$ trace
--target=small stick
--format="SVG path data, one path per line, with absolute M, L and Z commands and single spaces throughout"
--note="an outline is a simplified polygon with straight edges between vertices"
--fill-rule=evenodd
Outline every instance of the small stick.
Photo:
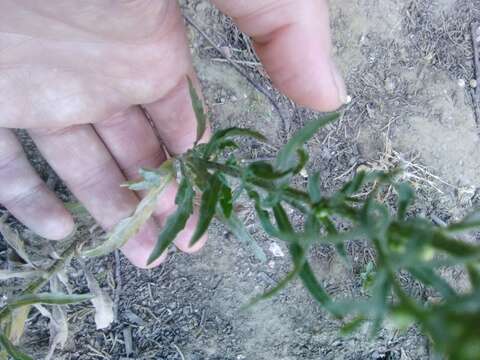
M 121 268 L 121 264 L 120 259 L 119 250 L 115 250 L 114 254 L 115 258 L 115 284 L 114 303 L 113 308 L 115 321 L 118 321 L 118 314 L 119 304 L 120 294 L 122 290 Z
M 480 91 L 478 82 L 480 79 L 480 23 L 474 22 L 471 26 L 471 33 L 473 44 L 474 68 L 475 73 L 475 77 L 477 80 L 477 86 L 474 91 L 472 89 L 472 94 L 473 102 L 475 113 L 476 122 L 480 127 Z
M 287 127 L 287 122 L 285 117 L 278 104 L 269 93 L 269 92 L 260 85 L 245 72 L 236 62 L 231 59 L 227 57 L 217 44 L 188 16 L 184 14 L 185 19 L 210 45 L 243 77 L 258 91 L 264 95 L 269 101 L 272 105 L 278 114 L 281 120 L 282 126 L 282 136 L 285 137 L 287 133 L 286 131 Z

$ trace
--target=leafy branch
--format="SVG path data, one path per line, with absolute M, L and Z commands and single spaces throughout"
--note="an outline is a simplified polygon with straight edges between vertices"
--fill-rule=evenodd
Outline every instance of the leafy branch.
M 320 190 L 320 176 L 319 172 L 310 174 L 306 188 L 292 186 L 296 176 L 305 169 L 309 158 L 304 146 L 318 130 L 336 120 L 339 115 L 333 114 L 312 121 L 294 135 L 280 151 L 274 161 L 257 161 L 245 164 L 235 156 L 235 149 L 240 147 L 238 138 L 266 142 L 265 136 L 249 129 L 231 128 L 217 131 L 208 143 L 196 145 L 185 154 L 171 159 L 155 170 L 142 169 L 140 181 L 126 184 L 132 191 L 146 190 L 147 194 L 133 215 L 120 222 L 102 244 L 89 248 L 79 248 L 74 244 L 69 247 L 58 261 L 39 278 L 28 285 L 22 293 L 0 308 L 0 323 L 7 323 L 13 310 L 18 307 L 44 303 L 57 305 L 90 299 L 91 295 L 36 294 L 74 255 L 82 257 L 106 255 L 123 246 L 130 237 L 136 234 L 153 212 L 157 199 L 169 182 L 176 178 L 180 185 L 176 200 L 177 209 L 168 219 L 147 262 L 152 263 L 167 250 L 193 213 L 195 196 L 201 194 L 198 224 L 190 243 L 196 243 L 206 232 L 214 218 L 222 222 L 262 260 L 266 258 L 261 248 L 249 234 L 235 212 L 235 205 L 242 195 L 248 199 L 255 210 L 259 222 L 266 234 L 285 242 L 291 255 L 293 267 L 287 275 L 263 295 L 252 300 L 251 305 L 276 294 L 298 277 L 314 299 L 333 317 L 343 322 L 342 332 L 348 333 L 367 323 L 375 335 L 386 319 L 393 320 L 401 330 L 417 324 L 430 339 L 436 350 L 454 359 L 476 359 L 480 353 L 480 334 L 477 327 L 480 322 L 480 246 L 455 238 L 459 234 L 480 229 L 480 212 L 474 212 L 460 221 L 445 227 L 438 227 L 426 219 L 407 215 L 414 200 L 414 190 L 406 183 L 400 181 L 400 171 L 358 173 L 333 194 L 323 194 Z M 352 263 L 347 251 L 347 242 L 356 239 L 367 240 L 376 257 L 358 277 L 363 281 L 366 295 L 358 298 L 337 299 L 324 288 L 309 260 L 309 253 L 314 245 L 330 245 L 348 265 Z M 441 270 L 462 267 L 470 280 L 470 290 L 459 291 L 441 276 Z M 426 302 L 411 295 L 399 278 L 409 276 L 434 294 L 436 301 Z M 190 83 L 193 107 L 197 116 L 197 142 L 201 139 L 206 128 L 206 118 L 201 101 Z M 0 333 L 0 346 L 15 359 L 31 359 L 13 346 L 7 336 Z M 396 206 L 389 206 L 379 200 L 387 188 L 396 190 Z M 302 224 L 292 221 L 291 213 L 301 214 Z M 340 230 L 339 223 L 350 223 L 348 230 Z

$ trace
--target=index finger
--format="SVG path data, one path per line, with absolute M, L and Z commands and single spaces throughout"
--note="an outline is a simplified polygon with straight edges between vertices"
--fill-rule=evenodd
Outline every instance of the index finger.
M 258 0 L 254 1 L 224 0 L 213 0 L 217 7 L 228 15 L 232 17 L 242 31 L 252 37 L 256 51 L 275 85 L 288 96 L 298 103 L 322 111 L 332 111 L 347 101 L 347 96 L 343 79 L 332 59 L 332 50 L 329 22 L 328 6 L 325 0 Z

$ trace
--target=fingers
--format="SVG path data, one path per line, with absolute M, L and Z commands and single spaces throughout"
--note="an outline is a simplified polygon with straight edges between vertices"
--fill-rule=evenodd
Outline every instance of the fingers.
M 6 207 L 16 218 L 36 233 L 43 237 L 54 240 L 58 240 L 66 237 L 73 231 L 74 225 L 72 218 L 63 205 L 47 187 L 39 177 L 29 163 L 20 144 L 13 133 L 9 130 L 0 128 L 0 203 Z
M 133 107 L 107 120 L 95 125 L 95 129 L 106 145 L 127 178 L 131 180 L 138 178 L 138 171 L 140 167 L 153 168 L 159 167 L 166 159 L 160 143 L 142 111 L 139 107 Z M 176 210 L 175 199 L 177 186 L 173 181 L 164 191 L 159 199 L 154 216 L 160 226 L 164 225 L 167 218 Z M 185 229 L 176 237 L 175 244 L 180 250 L 190 253 L 197 251 L 203 246 L 204 240 L 193 247 L 188 245 L 196 226 L 198 216 L 196 212 L 189 221 Z M 138 237 L 130 241 L 125 248 L 129 249 L 135 247 L 135 243 L 144 239 Z M 148 251 L 147 258 L 153 247 L 148 248 L 143 244 L 138 244 L 139 247 Z M 158 234 L 154 234 L 155 241 Z
M 340 74 L 331 57 L 331 42 L 328 9 L 326 0 L 265 0 L 249 1 L 227 0 L 212 0 L 219 8 L 234 19 L 241 30 L 251 36 L 254 42 L 255 48 L 274 84 L 288 96 L 300 104 L 322 111 L 334 110 L 347 101 L 347 96 L 344 83 Z
M 86 208 L 102 227 L 109 230 L 121 220 L 131 215 L 134 211 L 139 201 L 134 192 L 119 186 L 125 182 L 125 178 L 106 147 L 90 125 L 80 125 L 58 130 L 30 130 L 31 135 L 41 153 L 77 198 Z M 147 258 L 149 254 L 146 250 L 153 246 L 158 229 L 153 221 L 148 221 L 135 238 L 136 248 L 123 252 L 135 266 L 146 267 Z
M 188 43 L 185 32 L 184 22 L 179 9 L 177 5 L 172 4 L 169 8 L 169 12 L 167 16 L 169 20 L 169 38 L 164 40 L 162 51 L 170 56 L 164 58 L 162 65 L 165 71 L 168 76 L 163 83 L 165 91 L 162 94 L 159 99 L 152 103 L 144 105 L 151 117 L 163 141 L 170 153 L 175 154 L 180 154 L 192 147 L 197 135 L 196 133 L 197 125 L 190 98 L 187 77 L 191 77 L 199 90 L 199 88 L 193 68 L 191 56 Z

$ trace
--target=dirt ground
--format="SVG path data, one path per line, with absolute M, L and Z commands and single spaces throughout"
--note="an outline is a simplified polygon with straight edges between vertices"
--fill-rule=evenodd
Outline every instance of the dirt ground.
M 479 130 L 474 116 L 471 81 L 474 77 L 472 45 L 469 26 L 474 19 L 480 20 L 480 0 L 338 0 L 331 3 L 336 58 L 345 75 L 352 102 L 343 109 L 341 120 L 323 131 L 308 146 L 312 159 L 311 167 L 321 170 L 324 191 L 332 191 L 353 174 L 359 166 L 385 169 L 400 165 L 404 167 L 406 175 L 420 192 L 415 211 L 436 221 L 450 221 L 478 203 L 478 190 L 480 182 Z M 83 307 L 69 307 L 70 338 L 66 346 L 55 358 L 76 360 L 91 359 L 246 360 L 342 359 L 434 359 L 427 341 L 413 328 L 402 334 L 387 324 L 377 337 L 371 338 L 367 327 L 348 337 L 338 335 L 339 323 L 326 315 L 298 283 L 294 283 L 278 295 L 248 310 L 240 310 L 251 298 L 270 287 L 288 271 L 290 265 L 284 247 L 262 234 L 248 209 L 242 214 L 251 232 L 268 255 L 267 263 L 261 263 L 220 225 L 211 228 L 208 245 L 197 255 L 189 256 L 173 251 L 168 261 L 156 269 L 147 271 L 136 269 L 120 256 L 120 263 L 112 256 L 87 263 L 99 281 L 115 298 L 115 288 L 120 281 L 118 320 L 109 329 L 96 331 L 92 311 Z M 272 89 L 245 36 L 238 32 L 231 22 L 204 0 L 184 0 L 182 4 L 186 13 L 235 61 L 268 90 L 278 102 L 288 121 L 284 125 L 269 102 L 246 82 L 198 33 L 189 29 L 195 62 L 215 129 L 231 126 L 253 127 L 265 133 L 273 141 L 270 147 L 248 146 L 241 154 L 247 159 L 270 158 L 287 137 L 314 115 L 311 111 L 297 107 Z M 312 261 L 326 288 L 336 296 L 353 296 L 361 291 L 358 275 L 346 271 L 330 249 L 317 248 Z M 41 358 L 48 348 L 48 321 L 37 314 L 29 322 L 24 344 Z M 368 262 L 372 255 L 362 243 L 352 242 L 348 247 L 359 270 Z M 27 143 L 27 148 L 37 167 L 59 193 L 65 195 L 65 190 Z M 68 279 L 77 292 L 87 292 L 87 287 L 78 263 L 74 262 Z M 79 236 L 92 236 L 92 221 L 81 216 Z M 0 263 L 5 252 L 0 241 Z

